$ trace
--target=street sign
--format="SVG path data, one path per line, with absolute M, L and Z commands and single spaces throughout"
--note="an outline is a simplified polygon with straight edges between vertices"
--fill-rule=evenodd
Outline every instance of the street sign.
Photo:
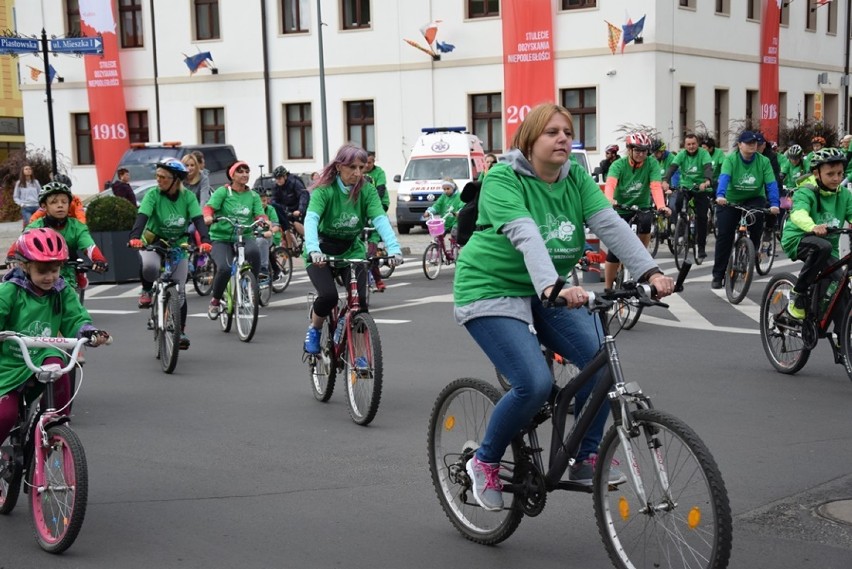
M 39 51 L 39 40 L 26 38 L 0 36 L 0 53 L 34 53 Z
M 81 37 L 79 38 L 72 38 L 50 39 L 50 51 L 57 53 L 92 54 L 103 54 L 103 40 L 99 37 Z

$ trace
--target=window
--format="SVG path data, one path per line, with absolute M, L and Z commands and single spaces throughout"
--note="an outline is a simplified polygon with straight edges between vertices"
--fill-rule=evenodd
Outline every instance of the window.
M 301 103 L 299 104 L 289 104 L 285 105 L 285 126 L 287 142 L 287 153 L 288 159 L 308 159 L 313 158 L 312 141 L 312 128 L 311 103 Z
M 806 31 L 816 31 L 817 5 L 815 0 L 807 0 L 804 4 L 806 11 L 806 25 L 805 27 Z
M 782 91 L 779 94 L 779 106 L 778 113 L 779 125 L 787 125 L 787 93 Z
M 473 132 L 482 142 L 484 152 L 499 153 L 503 151 L 502 110 L 502 97 L 500 93 L 486 94 L 472 95 L 470 99 L 471 109 L 471 123 L 473 127 Z
M 837 35 L 838 9 L 838 2 L 830 2 L 827 7 L 827 33 L 833 35 Z
M 346 103 L 346 116 L 347 134 L 348 140 L 359 145 L 366 150 L 371 151 L 375 151 L 374 128 L 374 104 L 372 100 L 367 101 L 351 101 Z
M 780 24 L 783 26 L 789 26 L 790 11 L 789 4 L 787 0 L 786 0 L 781 3 L 780 14 Z
M 92 142 L 90 118 L 88 113 L 76 113 L 72 115 L 74 132 L 75 149 L 76 153 L 75 158 L 75 163 L 79 165 L 92 165 L 95 163 Z
M 4 116 L 0 116 L 0 135 L 22 136 L 25 134 L 24 129 L 24 120 L 22 117 Z
M 119 0 L 118 9 L 121 44 L 121 48 L 130 48 L 143 47 L 141 0 Z
M 303 33 L 309 31 L 310 19 L 310 13 L 309 0 L 281 0 L 281 7 L 282 16 L 281 25 L 281 33 L 285 34 L 296 33 Z
M 195 32 L 195 40 L 202 40 L 219 39 L 220 37 L 218 0 L 194 0 Z
M 81 33 L 81 20 L 78 0 L 66 0 L 65 5 L 66 23 L 67 36 L 79 36 Z
M 140 143 L 149 142 L 148 119 L 147 111 L 127 111 L 126 115 L 127 117 L 129 140 L 130 143 Z
M 499 0 L 467 0 L 467 14 L 469 19 L 470 18 L 495 17 L 500 15 L 500 4 Z
M 759 113 L 759 90 L 746 90 L 746 120 L 748 124 L 747 127 L 751 127 L 756 128 L 757 122 L 760 118 Z
M 342 11 L 343 16 L 342 29 L 349 29 L 370 28 L 370 0 L 341 0 L 342 4 Z
M 822 118 L 823 124 L 832 129 L 837 129 L 838 125 L 839 107 L 839 98 L 837 94 L 827 93 L 823 93 L 823 114 Z
M 680 104 L 679 111 L 680 123 L 681 145 L 686 134 L 694 130 L 695 118 L 694 109 L 695 111 L 695 91 L 694 87 L 688 86 L 680 86 Z
M 715 10 L 716 14 L 725 15 L 730 15 L 730 0 L 716 0 L 716 5 Z
M 567 89 L 562 91 L 561 96 L 562 105 L 572 113 L 574 130 L 574 141 L 583 143 L 586 149 L 594 151 L 597 147 L 597 130 L 596 87 Z
M 679 0 L 679 6 L 685 8 L 694 9 L 692 10 L 696 9 L 696 0 Z
M 761 0 L 747 0 L 747 19 L 759 21 L 761 16 Z
M 729 91 L 726 89 L 714 89 L 714 112 L 713 135 L 717 143 L 717 147 L 727 151 L 728 146 L 722 139 L 722 135 L 728 125 L 729 115 Z
M 0 142 L 0 162 L 4 162 L 11 157 L 14 153 L 25 150 L 25 144 L 22 142 Z
M 804 118 L 805 122 L 815 118 L 815 98 L 814 94 L 804 94 L 804 106 L 805 114 Z
M 597 0 L 561 0 L 561 6 L 562 10 L 580 9 L 587 8 L 596 8 Z M 682 3 L 685 0 L 681 0 Z
M 225 143 L 224 108 L 213 108 L 199 109 L 200 138 L 202 144 L 206 144 Z

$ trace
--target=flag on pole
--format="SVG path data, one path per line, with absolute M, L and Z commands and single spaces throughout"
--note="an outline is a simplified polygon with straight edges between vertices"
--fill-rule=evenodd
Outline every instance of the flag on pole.
M 434 58 L 438 55 L 432 50 L 428 48 L 424 47 L 417 42 L 413 40 L 408 39 L 404 39 L 405 42 L 414 47 L 420 50 Z
M 421 33 L 424 37 L 426 39 L 427 45 L 431 46 L 435 41 L 438 29 L 438 24 L 442 22 L 442 20 L 434 20 L 424 26 L 420 29 Z
M 40 69 L 27 65 L 30 70 L 30 76 L 33 81 L 40 81 L 40 76 L 45 72 Z M 52 85 L 52 83 L 57 74 L 55 68 L 51 65 L 49 65 L 47 79 Z
M 49 65 L 48 74 L 48 82 L 52 84 L 57 73 L 56 72 L 55 68 L 51 65 Z
M 623 34 L 621 48 L 621 52 L 623 53 L 625 45 L 631 42 L 636 42 L 636 40 L 640 40 L 638 43 L 641 43 L 641 35 L 644 27 L 645 15 L 634 24 L 630 18 L 628 22 L 622 26 Z
M 187 56 L 184 53 L 184 61 L 190 71 L 191 76 L 201 67 L 211 67 L 213 63 L 211 53 L 207 51 L 205 52 L 201 52 L 192 56 Z
M 621 29 L 607 21 L 605 21 L 608 27 L 608 44 L 612 54 L 615 55 L 618 44 L 621 37 Z
M 435 44 L 438 52 L 444 53 L 448 53 L 454 50 L 455 46 L 451 44 L 444 42 L 436 41 Z
M 817 5 L 819 6 L 823 6 L 828 4 L 833 0 L 816 0 Z

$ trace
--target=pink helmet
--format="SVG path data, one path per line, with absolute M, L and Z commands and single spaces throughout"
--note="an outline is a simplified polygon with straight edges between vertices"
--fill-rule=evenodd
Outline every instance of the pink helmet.
M 652 144 L 652 140 L 644 133 L 640 132 L 637 132 L 626 135 L 625 142 L 628 149 L 633 148 L 643 149 L 649 151 L 650 151 Z
M 25 231 L 16 241 L 16 256 L 23 261 L 45 262 L 66 261 L 69 257 L 68 247 L 62 235 L 50 228 L 36 228 Z

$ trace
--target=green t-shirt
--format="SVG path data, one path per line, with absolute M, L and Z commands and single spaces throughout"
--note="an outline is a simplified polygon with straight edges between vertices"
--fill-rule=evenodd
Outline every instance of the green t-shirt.
M 54 228 L 62 235 L 66 242 L 71 257 L 76 258 L 77 250 L 85 250 L 94 245 L 95 243 L 86 225 L 75 218 L 67 218 L 65 226 L 61 229 Z M 61 267 L 60 274 L 72 288 L 76 288 L 76 278 L 75 269 L 69 265 L 65 264 Z M 46 217 L 41 217 L 27 226 L 27 228 L 38 228 L 45 227 L 44 222 Z
M 722 164 L 725 158 L 725 153 L 719 148 L 714 148 L 714 152 L 710 155 L 713 168 L 713 179 L 714 183 L 718 181 L 721 171 Z
M 795 260 L 800 240 L 809 233 L 801 228 L 793 222 L 793 217 L 797 211 L 803 210 L 807 212 L 815 225 L 825 225 L 830 228 L 842 227 L 845 221 L 852 222 L 852 193 L 841 187 L 834 193 L 820 192 L 818 197 L 814 185 L 799 188 L 793 195 L 793 204 L 790 212 L 790 216 L 784 224 L 781 241 L 782 248 L 791 260 Z M 823 237 L 832 244 L 834 257 L 839 258 L 839 234 L 831 234 Z
M 759 153 L 754 154 L 753 159 L 749 162 L 744 161 L 739 151 L 735 151 L 725 157 L 722 168 L 722 174 L 730 175 L 730 182 L 727 188 L 725 198 L 729 203 L 738 204 L 757 197 L 766 197 L 766 185 L 776 180 L 769 158 Z
M 660 167 L 660 173 L 661 179 L 664 177 L 670 165 L 673 161 L 675 157 L 675 154 L 671 152 L 666 152 L 664 155 L 662 160 L 658 160 Z
M 239 192 L 233 190 L 228 186 L 222 186 L 217 189 L 206 203 L 206 207 L 212 208 L 217 215 L 231 218 L 244 225 L 250 224 L 259 216 L 264 215 L 263 207 L 259 194 L 249 189 Z M 229 242 L 236 242 L 233 226 L 228 222 L 219 220 L 210 227 L 210 237 L 212 241 Z M 252 234 L 253 230 L 249 228 L 243 231 L 243 236 L 249 238 Z
M 201 208 L 197 199 L 191 191 L 186 189 L 181 189 L 174 201 L 158 190 L 153 190 L 146 193 L 139 207 L 138 213 L 148 216 L 148 220 L 145 227 L 146 230 L 169 242 L 171 246 L 178 246 L 187 241 L 187 229 L 192 219 L 202 216 Z
M 366 248 L 360 236 L 362 229 L 370 223 L 372 219 L 386 215 L 375 187 L 368 183 L 363 185 L 355 202 L 351 200 L 349 195 L 333 181 L 332 185 L 315 188 L 312 192 L 307 212 L 314 212 L 319 216 L 318 231 L 322 242 L 322 236 L 353 242 L 350 248 L 338 256 L 350 258 L 366 258 Z M 309 253 L 306 248 L 303 255 L 307 265 L 309 262 Z
M 784 175 L 784 188 L 793 188 L 797 187 L 797 179 L 807 173 L 804 167 L 804 161 L 800 160 L 798 165 L 794 165 L 792 161 L 791 162 L 788 158 L 781 167 L 781 170 Z
M 7 281 L 0 284 L 0 330 L 12 330 L 30 336 L 56 337 L 60 334 L 67 338 L 74 338 L 82 325 L 91 323 L 91 319 L 85 308 L 80 304 L 77 294 L 71 286 L 65 286 L 60 292 L 52 291 L 42 296 L 36 296 L 12 282 Z M 11 342 L 2 342 L 0 346 L 0 396 L 16 388 L 27 380 L 33 374 L 24 362 L 18 345 Z M 29 352 L 34 363 L 39 366 L 46 357 L 61 355 L 57 349 L 30 348 Z M 60 310 L 57 314 L 55 298 L 58 294 Z
M 615 177 L 618 181 L 615 189 L 614 198 L 619 207 L 628 207 L 635 205 L 640 208 L 649 208 L 652 203 L 650 183 L 654 181 L 661 182 L 660 163 L 652 156 L 648 156 L 641 166 L 635 169 L 630 163 L 629 158 L 625 156 L 615 161 L 610 167 L 607 178 Z
M 677 165 L 680 173 L 680 180 L 679 184 L 681 188 L 690 189 L 697 185 L 704 183 L 707 180 L 704 174 L 705 166 L 709 164 L 712 166 L 712 160 L 710 154 L 703 148 L 699 148 L 694 155 L 690 155 L 685 149 L 680 151 L 674 159 L 672 163 Z M 713 191 L 711 187 L 704 191 Z
M 278 225 L 280 226 L 280 222 L 274 207 L 268 205 L 264 207 L 264 213 L 268 218 L 271 226 Z M 281 232 L 274 232 L 272 238 L 273 246 L 277 247 L 280 245 L 282 238 Z
M 443 216 L 450 212 L 458 213 L 464 205 L 461 199 L 461 192 L 457 190 L 449 196 L 442 192 L 441 196 L 437 199 L 435 203 L 426 210 L 438 216 Z M 450 231 L 456 224 L 456 216 L 450 215 L 445 220 L 445 230 Z
M 584 252 L 585 240 L 584 221 L 599 211 L 611 207 L 604 194 L 585 169 L 572 164 L 566 179 L 553 184 L 546 183 L 537 178 L 518 174 L 507 164 L 499 163 L 491 167 L 479 194 L 477 224 L 489 227 L 475 232 L 459 256 L 454 281 L 455 305 L 462 306 L 478 300 L 505 297 L 521 297 L 534 296 L 536 292 L 522 255 L 501 232 L 503 225 L 521 218 L 531 218 L 537 224 L 558 274 L 568 274 Z

